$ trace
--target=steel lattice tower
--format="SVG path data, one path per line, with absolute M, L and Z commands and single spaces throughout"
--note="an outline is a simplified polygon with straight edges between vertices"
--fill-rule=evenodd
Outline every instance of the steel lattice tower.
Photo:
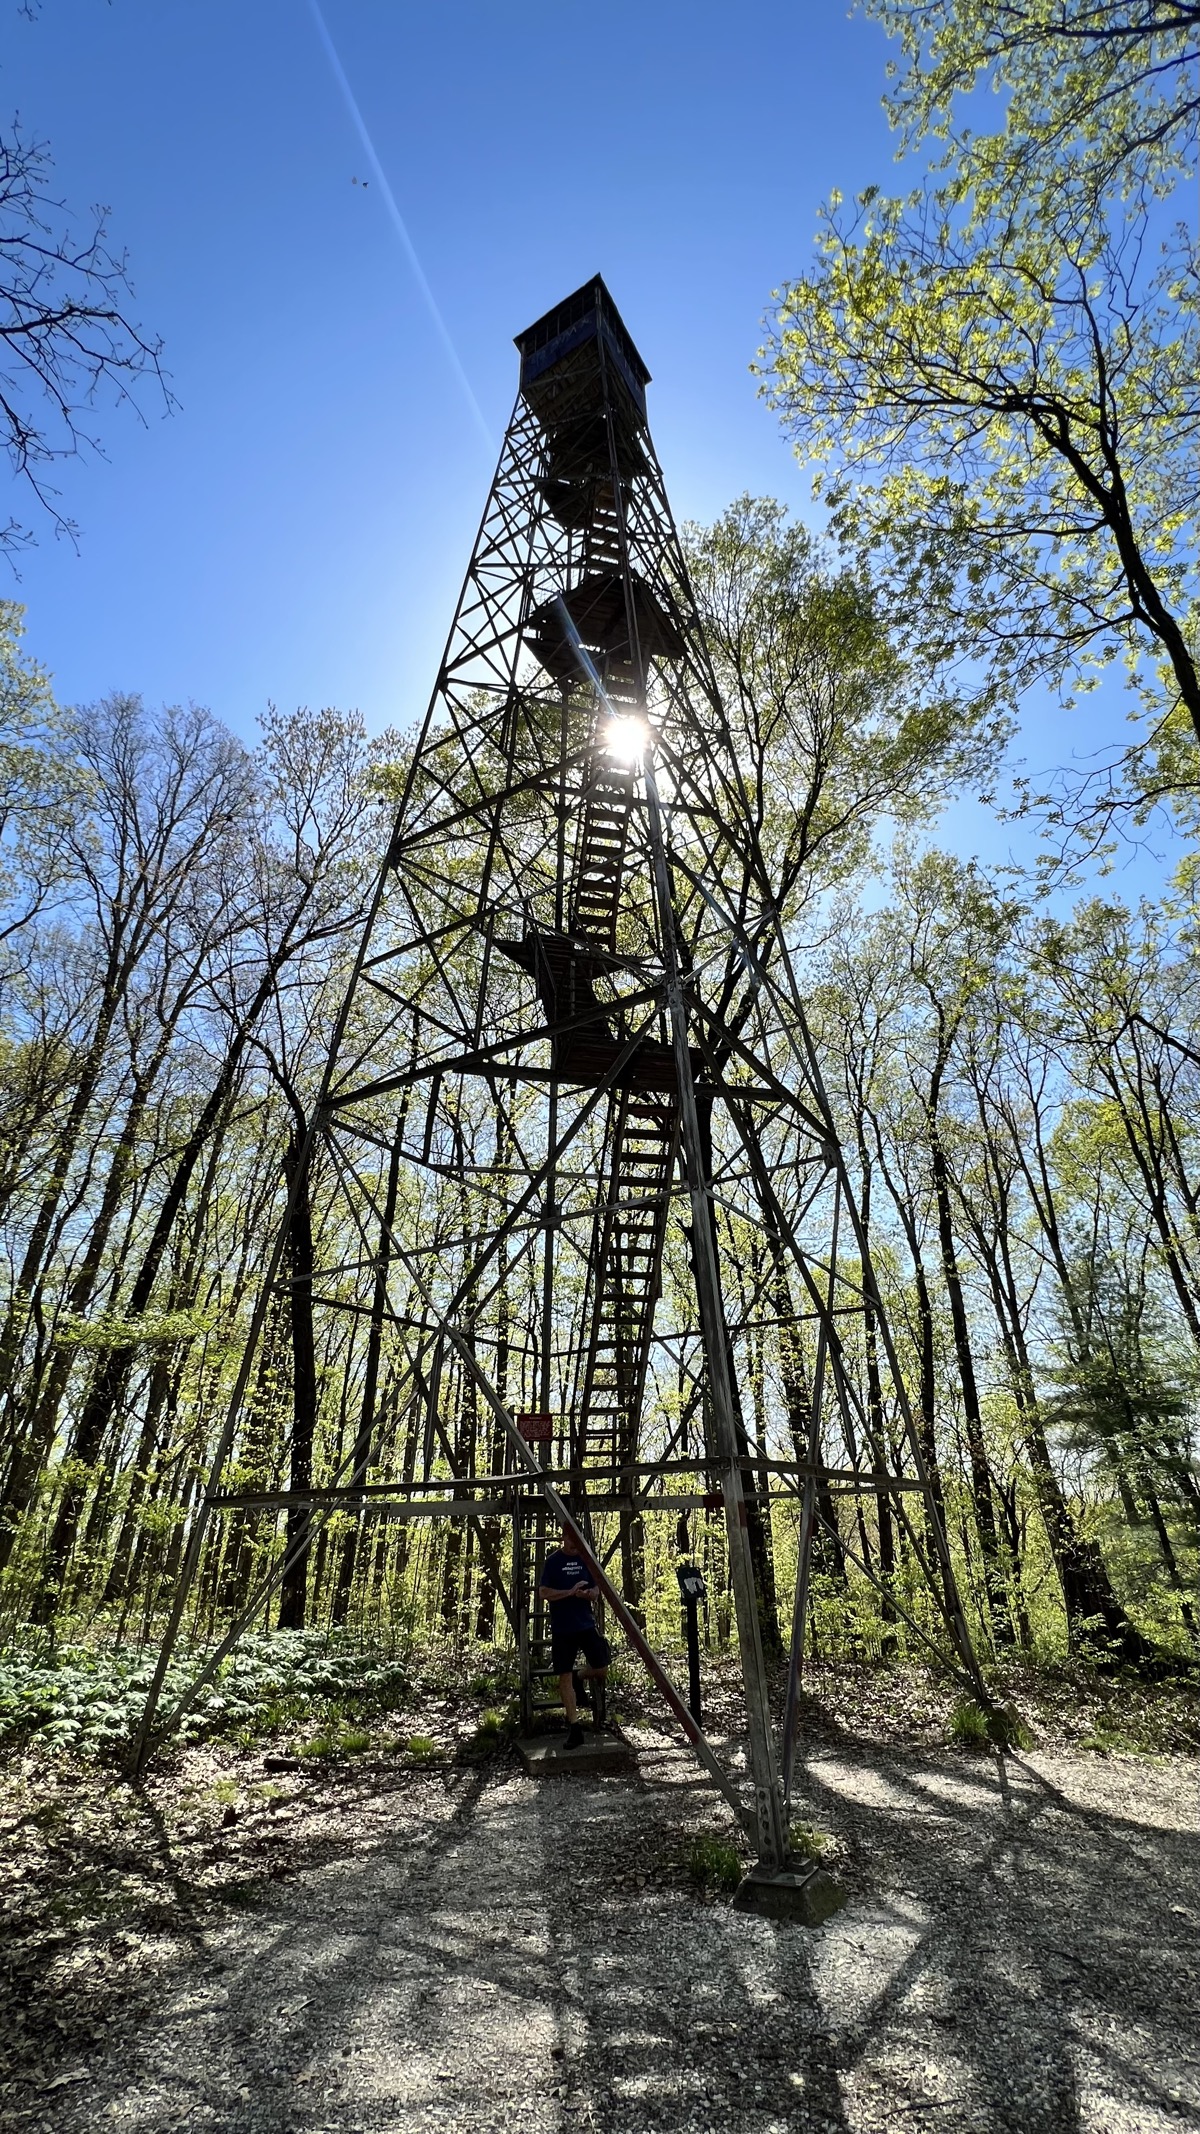
M 518 336 L 520 388 L 428 713 L 414 748 L 356 964 L 333 1029 L 324 1082 L 184 1568 L 142 1735 L 141 1755 L 175 1717 L 156 1713 L 163 1674 L 212 1519 L 231 1506 L 287 1507 L 287 1540 L 268 1587 L 307 1564 L 314 1532 L 331 1509 L 465 1521 L 521 1646 L 526 1721 L 538 1702 L 540 1623 L 532 1597 L 546 1520 L 569 1515 L 596 1567 L 612 1610 L 768 1868 L 787 1861 L 787 1806 L 813 1544 L 839 1490 L 884 1495 L 935 1600 L 950 1664 L 987 1702 L 956 1588 L 941 1514 L 894 1351 L 767 871 L 759 850 L 646 417 L 647 370 L 599 277 Z M 318 1166 L 332 1193 L 311 1277 L 312 1306 L 353 1392 L 354 1432 L 309 1488 L 253 1498 L 227 1486 L 258 1342 L 272 1302 L 290 1295 L 293 1228 L 308 1178 Z M 647 1645 L 639 1619 L 641 1520 L 647 1509 L 694 1510 L 722 1502 L 748 1715 L 751 1798 L 723 1768 Z M 727 1259 L 736 1224 L 748 1225 L 792 1271 L 811 1344 L 803 1429 L 785 1460 L 751 1456 L 735 1383 Z M 800 1550 L 782 1754 L 773 1739 L 755 1574 L 773 1493 L 797 1501 Z M 888 1423 L 862 1394 L 851 1328 L 868 1318 L 887 1393 Z M 265 1599 L 261 1589 L 198 1679 L 207 1677 Z M 448 1430 L 442 1393 L 448 1369 L 460 1388 L 460 1427 Z M 398 1472 L 384 1413 L 410 1419 Z M 750 1311 L 771 1322 L 771 1289 Z M 671 1403 L 647 1393 L 670 1376 Z

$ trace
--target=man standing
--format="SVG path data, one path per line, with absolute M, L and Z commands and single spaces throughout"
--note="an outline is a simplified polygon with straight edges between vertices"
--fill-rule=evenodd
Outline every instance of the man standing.
M 581 1649 L 588 1664 L 579 1672 L 579 1680 L 604 1680 L 612 1649 L 597 1629 L 591 1605 L 600 1595 L 569 1527 L 562 1527 L 562 1545 L 546 1557 L 538 1593 L 550 1608 L 551 1662 L 558 1677 L 559 1692 L 568 1723 L 565 1746 L 569 1751 L 583 1746 L 585 1735 L 578 1718 L 575 1660 Z

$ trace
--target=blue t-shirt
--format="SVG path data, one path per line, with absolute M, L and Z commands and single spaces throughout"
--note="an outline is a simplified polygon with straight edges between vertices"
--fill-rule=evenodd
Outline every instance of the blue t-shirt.
M 567 1594 L 576 1586 L 590 1587 L 593 1581 L 591 1572 L 581 1556 L 574 1549 L 560 1548 L 550 1553 L 545 1560 L 541 1583 Z M 565 1599 L 550 1604 L 551 1633 L 593 1631 L 595 1624 L 590 1601 Z

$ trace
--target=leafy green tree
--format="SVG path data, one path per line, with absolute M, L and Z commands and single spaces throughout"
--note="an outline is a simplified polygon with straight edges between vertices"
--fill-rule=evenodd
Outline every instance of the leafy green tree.
M 848 217 L 835 199 L 825 214 L 813 271 L 781 292 L 770 350 L 770 394 L 800 452 L 819 462 L 817 481 L 843 537 L 872 549 L 896 604 L 915 632 L 940 625 L 949 651 L 987 657 L 998 679 L 1016 690 L 1041 677 L 1057 683 L 1122 649 L 1155 694 L 1160 676 L 1168 686 L 1159 713 L 1181 707 L 1200 737 L 1200 679 L 1189 624 L 1196 596 L 1194 540 L 1200 401 L 1195 259 L 1175 244 L 1147 271 L 1143 226 L 1114 236 L 1045 225 L 1034 208 L 994 214 L 965 227 L 954 202 L 864 196 Z
M 686 529 L 688 561 L 725 721 L 725 783 L 713 800 L 720 827 L 701 863 L 710 883 L 719 875 L 726 901 L 765 960 L 773 953 L 775 910 L 788 926 L 812 922 L 823 896 L 867 865 L 880 817 L 911 823 L 931 820 L 948 789 L 986 776 L 1003 737 L 1004 723 L 989 690 L 963 691 L 917 646 L 908 651 L 893 636 L 885 607 L 866 569 L 838 562 L 775 501 L 743 496 L 709 527 Z M 713 1060 L 722 1070 L 756 1005 L 757 985 L 727 934 L 722 944 L 723 974 L 712 996 Z M 751 1541 L 764 1599 L 764 1636 L 776 1640 L 764 1522 L 752 1506 Z M 786 1371 L 791 1409 L 799 1413 L 801 1375 L 790 1357 Z M 693 945 L 696 964 L 709 960 L 702 937 Z M 767 1203 L 763 1210 L 769 1237 L 775 1222 Z
M 1071 1448 L 1084 1453 L 1114 1481 L 1131 1528 L 1150 1525 L 1188 1632 L 1195 1640 L 1198 1630 L 1191 1589 L 1163 1502 L 1187 1520 L 1192 1550 L 1200 1529 L 1200 1503 L 1191 1438 L 1197 1388 L 1197 1365 L 1152 1289 L 1145 1252 L 1117 1254 L 1095 1235 L 1084 1244 L 1071 1269 L 1070 1294 L 1061 1299 L 1057 1315 L 1057 1357 L 1047 1374 L 1055 1390 L 1047 1405 L 1047 1419 L 1064 1433 Z
M 0 945 L 21 934 L 44 906 L 64 868 L 64 831 L 87 792 L 86 773 L 75 759 L 45 671 L 23 654 L 24 608 L 16 602 L 0 600 Z
M 956 100 L 985 87 L 1004 99 L 1005 125 L 999 133 L 973 135 L 972 149 L 977 175 L 990 177 L 992 189 L 1024 190 L 1069 163 L 1075 182 L 1084 175 L 1097 193 L 1143 186 L 1168 191 L 1189 166 L 1199 99 L 1195 63 L 1200 6 L 1193 0 L 993 0 L 867 0 L 865 10 L 899 40 L 905 63 L 887 107 L 907 149 L 933 136 L 951 141 L 946 163 L 953 160 Z
M 864 567 L 836 557 L 776 500 L 744 495 L 708 527 L 684 529 L 688 564 L 728 726 L 728 752 L 740 776 L 740 788 L 726 797 L 737 850 L 754 850 L 773 899 L 789 913 L 862 867 L 881 814 L 908 824 L 932 821 L 950 789 L 986 780 L 1007 734 L 1006 721 L 990 690 L 965 690 L 925 648 L 904 648 L 892 631 L 887 604 Z
M 1095 899 L 1078 906 L 1069 924 L 1046 921 L 1030 939 L 1030 957 L 1042 989 L 1048 1034 L 1075 1088 L 1075 1135 L 1106 1195 L 1135 1211 L 1144 1236 L 1152 1237 L 1193 1343 L 1200 1351 L 1200 1206 L 1195 1185 L 1197 1050 L 1189 1040 L 1200 1004 L 1200 977 L 1191 948 L 1153 904 L 1134 914 L 1119 902 Z M 1067 1139 L 1064 1121 L 1056 1134 L 1061 1162 Z
M 1200 737 L 1200 686 L 1194 634 L 1200 413 L 1195 246 L 1156 196 L 1168 192 L 1194 138 L 1194 93 L 1183 59 L 1192 9 L 1050 6 L 1037 0 L 998 9 L 972 0 L 936 7 L 884 0 L 871 10 L 902 37 L 911 66 L 889 108 L 907 146 L 934 124 L 945 143 L 938 170 L 900 198 L 867 188 L 847 210 L 836 193 L 823 211 L 812 269 L 777 292 L 766 358 L 766 388 L 799 452 L 817 463 L 816 483 L 844 540 L 871 549 L 896 609 L 916 636 L 941 635 L 945 650 L 987 659 L 998 684 L 1017 690 L 1039 678 L 1063 686 L 1123 652 L 1147 695 L 1154 718 Z M 957 118 L 954 96 L 985 75 L 1007 96 L 1007 125 L 996 135 L 975 134 Z M 1103 141 L 1107 160 L 1089 164 L 1086 148 Z

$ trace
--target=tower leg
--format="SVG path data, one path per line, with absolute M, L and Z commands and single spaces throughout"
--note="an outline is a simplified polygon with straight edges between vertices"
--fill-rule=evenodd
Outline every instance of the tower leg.
M 530 1659 L 529 1567 L 527 1562 L 525 1525 L 519 1499 L 513 1511 L 513 1538 L 512 1542 L 513 1592 L 516 1611 L 519 1677 L 520 1731 L 526 1736 L 532 1727 L 532 1683 Z
M 816 1472 L 821 1450 L 821 1422 L 828 1337 L 827 1322 L 821 1323 L 812 1391 L 812 1401 L 807 1452 L 808 1468 L 803 1491 L 797 1562 L 796 1585 L 785 1704 L 782 1755 L 782 1778 L 785 1808 L 790 1808 L 798 1712 L 798 1700 L 806 1631 L 816 1508 Z M 835 1187 L 829 1286 L 829 1305 L 832 1312 L 841 1199 L 840 1180 Z
M 686 1008 L 676 946 L 674 915 L 658 791 L 652 764 L 647 760 L 644 767 L 651 846 L 680 1100 L 681 1137 L 691 1206 L 691 1238 L 702 1339 L 711 1394 L 726 1521 L 728 1556 L 738 1632 L 754 1802 L 756 1846 L 760 1868 L 774 1873 L 787 1867 L 790 1844 L 775 1752 L 757 1598 L 755 1589 L 725 1326 L 710 1218 L 711 1180 L 707 1177 L 695 1095 Z

